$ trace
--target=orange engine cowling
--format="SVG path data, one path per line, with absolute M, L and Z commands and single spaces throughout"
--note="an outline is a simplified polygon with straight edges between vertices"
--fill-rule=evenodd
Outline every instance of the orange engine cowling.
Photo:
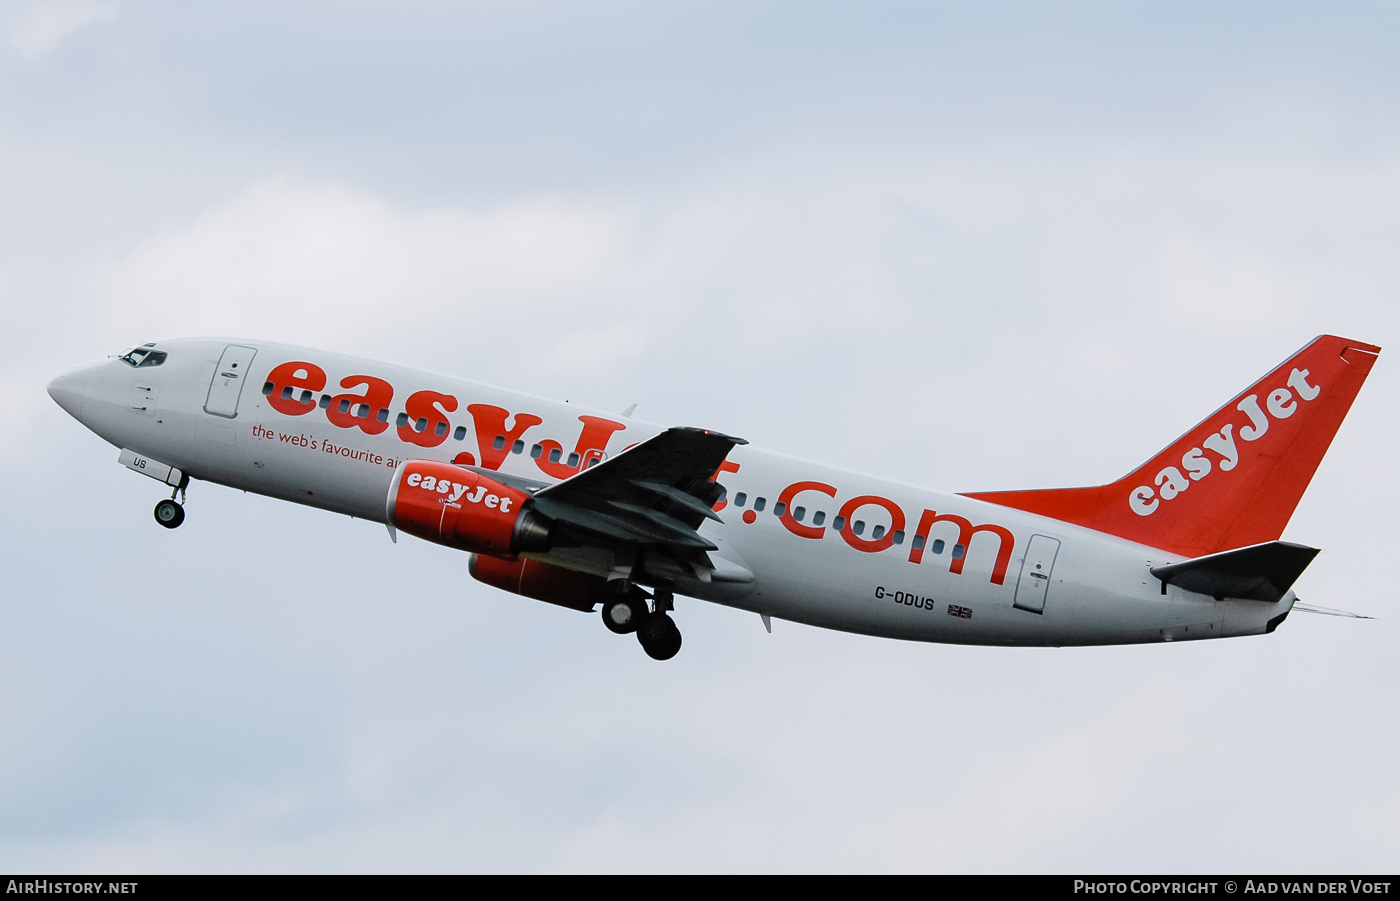
M 593 610 L 595 605 L 618 595 L 604 578 L 528 559 L 503 560 L 482 556 L 473 556 L 469 565 L 469 571 L 474 578 L 493 587 L 531 598 L 586 612 Z
M 459 466 L 435 461 L 411 460 L 400 467 L 391 484 L 386 505 L 388 520 L 394 527 L 426 540 L 485 555 L 507 557 L 523 551 L 542 551 L 547 549 L 551 522 L 530 509 L 526 493 Z

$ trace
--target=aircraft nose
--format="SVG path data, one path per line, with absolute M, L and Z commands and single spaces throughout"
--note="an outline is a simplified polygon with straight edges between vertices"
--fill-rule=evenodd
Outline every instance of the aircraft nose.
M 49 394 L 58 405 L 75 418 L 81 420 L 82 406 L 86 393 L 88 377 L 88 367 L 80 367 L 60 374 L 51 381 L 47 388 Z

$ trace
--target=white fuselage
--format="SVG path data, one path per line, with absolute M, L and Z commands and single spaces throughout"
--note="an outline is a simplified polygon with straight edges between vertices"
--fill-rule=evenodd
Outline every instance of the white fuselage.
M 718 546 L 716 578 L 704 583 L 688 573 L 668 576 L 676 592 L 791 621 L 878 636 L 950 643 L 1053 646 L 1186 640 L 1263 633 L 1293 606 L 1292 592 L 1276 603 L 1211 598 L 1160 583 L 1149 568 L 1182 559 L 1177 555 L 1014 509 L 738 445 L 717 477 L 728 493 L 716 508 L 723 523 L 707 521 L 699 532 Z M 169 355 L 161 365 L 136 368 L 117 357 L 69 371 L 55 379 L 49 391 L 74 417 L 109 442 L 205 481 L 385 523 L 386 497 L 396 468 L 412 458 L 450 462 L 459 456 L 504 474 L 553 483 L 586 465 L 589 458 L 617 453 L 664 430 L 658 425 L 400 366 L 277 344 L 217 339 L 161 341 L 153 348 Z M 325 384 L 302 406 L 300 388 L 279 406 L 261 390 L 276 366 L 305 362 L 324 372 Z M 351 376 L 372 376 L 384 401 L 338 414 L 339 402 L 324 407 L 320 397 L 366 393 Z M 607 563 L 563 553 L 537 555 L 548 562 L 605 574 Z M 220 362 L 246 358 L 233 382 L 220 376 Z M 839 516 L 848 527 L 839 532 L 832 525 Z

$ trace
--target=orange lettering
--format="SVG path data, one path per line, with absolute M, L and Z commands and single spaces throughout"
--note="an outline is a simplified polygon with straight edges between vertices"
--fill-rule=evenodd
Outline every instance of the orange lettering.
M 366 387 L 363 395 L 343 394 L 333 397 L 327 410 L 327 417 L 332 424 L 342 428 L 358 427 L 367 434 L 376 435 L 388 429 L 387 417 L 383 422 L 378 418 L 380 409 L 388 409 L 394 393 L 392 386 L 384 380 L 364 375 L 353 375 L 339 381 L 342 388 Z M 360 405 L 368 405 L 368 412 L 359 409 Z M 346 406 L 345 413 L 340 410 L 343 402 Z M 365 412 L 364 416 L 356 415 Z
M 1014 545 L 1014 537 L 1008 529 L 998 525 L 985 524 L 974 526 L 966 518 L 953 514 L 940 514 L 926 509 L 922 515 L 909 557 L 911 563 L 921 563 L 925 542 L 933 524 L 942 521 L 955 524 L 959 530 L 958 543 L 965 549 L 962 557 L 954 557 L 948 572 L 961 575 L 973 535 L 981 531 L 989 532 L 999 537 L 999 549 L 990 580 L 993 584 L 1003 584 Z
M 436 447 L 446 440 L 451 425 L 445 414 L 453 412 L 458 408 L 458 400 L 453 396 L 425 390 L 413 393 L 405 402 L 405 411 L 409 420 L 403 425 L 398 427 L 398 434 L 402 440 L 422 447 Z M 425 420 L 422 430 L 418 430 L 419 420 Z
M 740 464 L 727 460 L 722 462 L 711 479 L 711 481 L 718 481 L 719 474 L 723 472 L 732 472 L 737 473 L 740 468 Z M 712 509 L 717 513 L 728 505 L 727 493 L 722 499 L 716 502 Z
M 317 392 L 323 389 L 326 383 L 325 371 L 310 362 L 290 361 L 275 367 L 269 374 L 262 391 L 272 408 L 287 415 L 303 415 L 317 408 L 315 400 L 309 397 L 309 392 Z M 306 394 L 308 399 L 302 402 L 301 394 Z
M 892 546 L 895 532 L 904 530 L 905 518 L 901 508 L 889 499 L 877 496 L 859 496 L 848 501 L 840 510 L 838 515 L 847 521 L 839 533 L 851 547 L 862 552 L 873 553 L 880 552 Z M 854 512 L 864 505 L 880 505 L 891 514 L 891 526 L 885 535 L 875 540 L 867 540 L 855 535 L 850 521 Z
M 498 470 L 510 452 L 512 446 L 529 428 L 542 422 L 540 417 L 526 413 L 515 413 L 513 429 L 507 430 L 506 426 L 507 410 L 489 404 L 472 404 L 466 408 L 474 419 L 482 467 L 491 470 Z M 504 438 L 504 445 L 499 449 L 494 446 L 498 435 Z
M 787 506 L 780 518 L 780 522 L 791 532 L 801 537 L 812 539 L 821 539 L 826 529 L 802 525 L 794 518 L 791 507 L 792 498 L 800 492 L 811 490 L 818 491 L 835 498 L 837 491 L 833 486 L 813 481 L 801 481 L 793 484 L 784 489 L 778 499 L 778 503 Z M 899 528 L 903 526 L 903 513 L 898 511 Z
M 600 459 L 612 434 L 627 427 L 623 424 L 602 418 L 584 415 L 578 417 L 583 426 L 575 451 L 574 465 L 570 466 L 567 459 L 562 459 L 557 462 L 550 461 L 549 457 L 553 451 L 562 451 L 561 445 L 557 441 L 549 440 L 541 442 L 543 454 L 535 461 L 541 470 L 552 477 L 562 479 L 573 475 L 585 468 L 591 459 Z

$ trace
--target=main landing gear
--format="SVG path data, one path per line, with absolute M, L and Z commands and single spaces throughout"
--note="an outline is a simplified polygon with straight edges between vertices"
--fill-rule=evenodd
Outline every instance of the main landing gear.
M 673 609 L 671 591 L 658 589 L 654 603 L 654 609 L 649 609 L 645 596 L 638 591 L 628 593 L 605 602 L 602 608 L 602 617 L 607 628 L 617 634 L 636 633 L 639 642 L 650 657 L 657 660 L 666 660 L 676 656 L 681 646 L 682 640 L 680 631 L 667 612 Z
M 171 498 L 160 501 L 154 508 L 154 516 L 158 524 L 167 529 L 174 529 L 180 526 L 186 518 L 182 503 L 185 499 L 185 488 L 188 483 L 188 475 L 172 493 Z M 174 500 L 179 495 L 181 502 Z
M 637 631 L 638 640 L 647 654 L 655 660 L 666 660 L 675 656 L 681 648 L 682 638 L 680 631 L 674 622 L 666 613 L 657 611 L 650 614 L 642 620 Z
M 603 606 L 602 611 L 603 621 L 608 629 L 617 634 L 626 634 L 637 631 L 639 625 L 645 617 L 651 615 L 644 597 L 630 594 L 607 601 Z

